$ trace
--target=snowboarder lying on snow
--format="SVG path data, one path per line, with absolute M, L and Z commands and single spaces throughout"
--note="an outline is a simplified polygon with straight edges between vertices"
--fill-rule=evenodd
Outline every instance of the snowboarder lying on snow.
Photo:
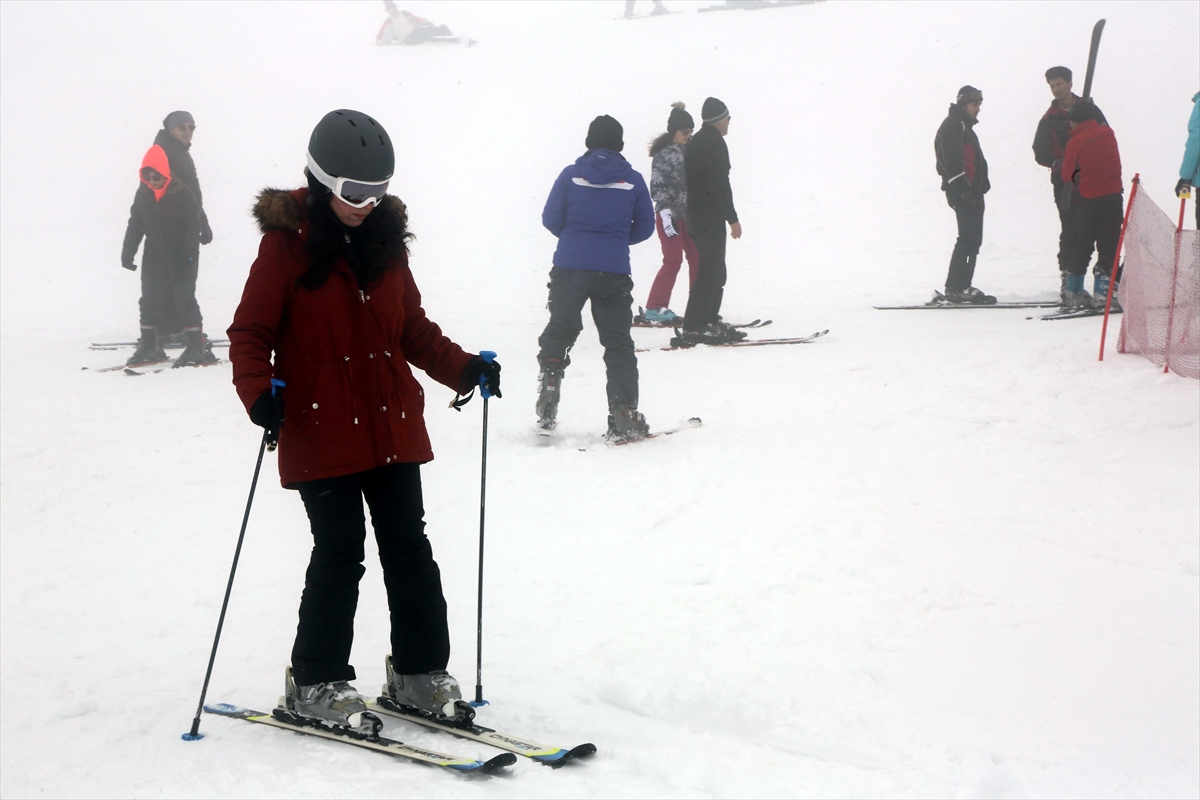
M 137 348 L 127 363 L 132 366 L 166 360 L 167 356 L 158 342 L 158 333 L 164 321 L 164 308 L 175 309 L 184 324 L 187 346 L 173 366 L 190 366 L 217 363 L 202 328 L 202 316 L 195 296 L 201 216 L 199 203 L 191 188 L 173 178 L 167 155 L 160 146 L 153 144 L 145 154 L 139 173 L 141 184 L 136 192 L 125 234 L 121 258 L 122 267 L 132 271 L 137 269 L 134 258 L 144 236 L 145 240 L 142 263 L 140 310 L 141 330 Z
M 942 179 L 941 186 L 950 207 L 956 212 L 958 235 L 951 257 L 945 285 L 945 298 L 952 303 L 981 304 L 994 304 L 996 299 L 972 286 L 977 257 L 982 243 L 984 211 L 984 196 L 990 188 L 987 163 L 974 130 L 983 100 L 981 91 L 971 85 L 961 87 L 935 137 L 936 170 Z
M 1070 111 L 1071 132 L 1061 164 L 1061 179 L 1072 192 L 1069 211 L 1071 253 L 1068 263 L 1067 289 L 1063 296 L 1063 307 L 1103 307 L 1106 302 L 1123 220 L 1123 190 L 1119 150 L 1113 130 L 1102 122 L 1098 109 L 1088 100 L 1079 100 Z M 1094 246 L 1097 257 L 1094 272 L 1093 296 L 1089 296 L 1084 287 L 1085 277 Z M 1118 307 L 1114 290 L 1114 307 Z
M 446 25 L 435 25 L 431 22 L 407 11 L 398 9 L 392 0 L 385 0 L 385 6 L 388 16 L 377 34 L 376 41 L 377 45 L 414 45 L 444 37 L 453 37 L 452 31 Z
M 328 113 L 313 130 L 308 147 L 307 187 L 291 191 L 265 189 L 253 209 L 263 236 L 229 333 L 234 385 L 252 420 L 277 438 L 282 485 L 298 490 L 310 521 L 314 542 L 299 610 L 299 625 L 285 679 L 287 710 L 297 716 L 372 732 L 364 700 L 348 682 L 357 676 L 349 661 L 365 544 L 363 500 L 369 505 L 390 609 L 392 653 L 385 659 L 386 693 L 395 701 L 436 715 L 455 716 L 462 698 L 458 682 L 446 670 L 450 653 L 446 606 L 438 567 L 424 529 L 420 465 L 434 458 L 423 416 L 425 398 L 408 365 L 416 365 L 442 384 L 465 393 L 485 376 L 494 395 L 499 398 L 499 364 L 465 352 L 426 317 L 408 262 L 406 205 L 386 192 L 396 164 L 392 144 L 384 128 L 364 113 L 345 109 Z M 273 392 L 272 378 L 286 382 L 280 397 Z
M 649 149 L 652 165 L 650 193 L 655 205 L 657 231 L 663 254 L 663 263 L 651 287 L 645 311 L 645 320 L 658 323 L 679 323 L 682 319 L 668 308 L 675 281 L 685 255 L 689 265 L 689 287 L 695 283 L 699 264 L 698 252 L 686 225 L 687 203 L 687 190 L 684 163 L 684 148 L 690 139 L 694 128 L 693 118 L 685 109 L 684 103 L 679 102 L 672 105 L 666 132 L 654 139 Z
M 650 432 L 644 416 L 638 411 L 638 367 L 632 335 L 632 284 L 630 262 L 630 246 L 646 240 L 655 230 L 653 206 L 643 178 L 619 153 L 623 148 L 623 127 L 613 117 L 604 114 L 591 121 L 585 143 L 587 151 L 558 175 L 541 214 L 543 224 L 558 240 L 550 273 L 549 296 L 550 320 L 539 339 L 540 390 L 536 406 L 539 432 L 547 436 L 554 428 L 563 374 L 570 363 L 568 353 L 583 328 L 581 312 L 588 300 L 605 354 L 609 414 L 607 436 L 611 439 L 635 439 Z

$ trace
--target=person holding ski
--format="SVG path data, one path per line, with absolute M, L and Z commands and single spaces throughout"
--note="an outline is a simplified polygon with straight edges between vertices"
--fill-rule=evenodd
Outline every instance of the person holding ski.
M 156 143 L 147 150 L 139 170 L 140 183 L 132 205 L 122 247 L 121 264 L 125 269 L 136 271 L 135 257 L 144 237 L 145 243 L 142 260 L 140 311 L 140 334 L 135 351 L 126 364 L 133 366 L 168 360 L 157 336 L 170 315 L 178 314 L 185 328 L 187 346 L 174 363 L 176 367 L 205 365 L 218 362 L 203 331 L 201 313 L 195 296 L 201 215 L 199 201 L 190 187 L 174 177 L 166 151 Z
M 314 543 L 300 603 L 297 632 L 285 678 L 284 711 L 305 724 L 328 724 L 371 735 L 375 724 L 362 697 L 349 683 L 357 674 L 349 662 L 360 579 L 364 573 L 364 497 L 371 513 L 390 610 L 392 653 L 385 658 L 386 696 L 395 703 L 441 719 L 465 713 L 457 680 L 447 672 L 450 645 L 440 572 L 424 529 L 420 465 L 434 458 L 424 420 L 425 394 L 408 366 L 420 367 L 435 380 L 463 394 L 482 381 L 500 398 L 500 365 L 464 351 L 427 318 L 409 264 L 406 206 L 387 191 L 396 164 L 392 143 L 382 124 L 362 112 L 342 108 L 325 115 L 312 131 L 307 150 L 306 186 L 292 191 L 264 188 L 252 209 L 263 235 L 229 333 L 234 386 L 252 421 L 277 439 L 282 486 L 298 491 L 310 521 Z M 286 384 L 279 396 L 273 390 L 274 378 Z
M 1175 188 L 1177 196 L 1182 197 L 1186 194 L 1191 194 L 1194 187 L 1200 185 L 1200 91 L 1192 97 L 1193 107 L 1188 124 L 1188 136 L 1186 141 L 1184 154 L 1180 169 L 1180 178 Z M 1195 203 L 1196 226 L 1200 230 L 1200 203 Z
M 1072 71 L 1064 66 L 1055 66 L 1046 71 L 1045 78 L 1053 97 L 1051 104 L 1039 121 L 1032 146 L 1036 163 L 1049 169 L 1054 199 L 1060 223 L 1059 246 L 1057 260 L 1060 272 L 1060 293 L 1065 298 L 1069 262 L 1073 250 L 1068 238 L 1070 228 L 1068 211 L 1070 198 L 1070 190 L 1063 191 L 1064 184 L 1061 177 L 1061 165 L 1070 131 L 1069 112 L 1081 98 L 1073 93 Z M 1096 108 L 1100 121 L 1104 122 L 1103 114 Z
M 990 188 L 987 163 L 974 130 L 983 100 L 981 91 L 967 84 L 960 89 L 935 137 L 936 167 L 948 205 L 956 212 L 958 235 L 951 257 L 945 285 L 945 299 L 951 303 L 985 305 L 996 303 L 996 297 L 984 293 L 972 285 L 978 255 L 982 242 L 985 204 L 984 196 Z
M 702 127 L 687 143 L 684 153 L 687 206 L 687 227 L 696 245 L 699 261 L 696 278 L 691 288 L 680 338 L 684 345 L 728 343 L 743 340 L 747 334 L 721 321 L 720 312 L 726 278 L 726 223 L 733 240 L 741 238 L 742 230 L 734 204 L 729 177 L 731 166 L 726 142 L 731 118 L 727 106 L 717 98 L 708 97 L 702 107 Z
M 1070 112 L 1071 133 L 1061 164 L 1061 179 L 1071 191 L 1069 214 L 1071 254 L 1068 264 L 1067 288 L 1064 293 L 1063 306 L 1069 308 L 1103 307 L 1106 302 L 1123 222 L 1123 189 L 1119 148 L 1112 128 L 1101 122 L 1101 115 L 1090 101 L 1081 99 L 1075 103 Z M 1084 288 L 1085 277 L 1094 246 L 1097 257 L 1094 272 L 1093 297 Z M 1114 290 L 1113 308 L 1119 310 Z
M 689 286 L 695 283 L 699 262 L 699 256 L 686 224 L 687 206 L 687 189 L 684 162 L 684 148 L 692 136 L 694 121 L 682 102 L 673 103 L 667 125 L 667 131 L 654 139 L 649 148 L 652 164 L 650 191 L 656 215 L 656 227 L 663 254 L 663 263 L 651 287 L 643 319 L 649 323 L 678 324 L 683 320 L 669 308 L 671 294 L 685 254 L 689 265 Z
M 550 319 L 539 339 L 539 394 L 536 406 L 538 433 L 549 436 L 555 427 L 563 377 L 570 360 L 568 353 L 583 329 L 581 310 L 588 301 L 605 353 L 609 413 L 607 435 L 610 440 L 629 440 L 643 437 L 650 431 L 644 416 L 638 410 L 638 364 L 631 332 L 632 310 L 630 246 L 646 240 L 656 230 L 653 205 L 643 177 L 620 155 L 623 145 L 623 127 L 609 114 L 593 119 L 585 141 L 586 152 L 559 173 L 542 212 L 542 223 L 558 240 L 548 284 Z

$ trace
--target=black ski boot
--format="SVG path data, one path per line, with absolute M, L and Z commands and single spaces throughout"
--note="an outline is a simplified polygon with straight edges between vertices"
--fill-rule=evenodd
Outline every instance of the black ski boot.
M 193 366 L 203 366 L 218 363 L 219 359 L 213 354 L 211 345 L 202 330 L 198 328 L 187 328 L 185 332 L 187 340 L 187 346 L 174 363 L 172 367 Z
M 954 290 L 948 287 L 946 288 L 945 295 L 947 301 L 953 304 L 970 305 L 991 305 L 997 302 L 996 297 L 984 293 L 980 290 L 972 286 L 969 286 L 962 290 Z
M 187 344 L 186 330 L 181 329 L 172 333 L 163 334 L 160 338 L 160 345 L 165 348 L 170 349 L 186 348 Z
M 552 434 L 556 424 L 557 409 L 561 394 L 561 385 L 565 372 L 565 364 L 560 359 L 552 358 L 542 363 L 539 378 L 539 395 L 536 403 L 537 423 L 537 430 L 539 435 L 548 436 Z
M 610 403 L 610 413 L 608 419 L 608 429 L 604 439 L 610 442 L 625 442 L 645 438 L 650 432 L 648 423 L 642 414 L 635 407 L 617 403 Z
M 130 367 L 153 363 L 162 362 L 168 360 L 168 356 L 158 343 L 157 330 L 153 327 L 142 327 L 140 336 L 134 353 L 126 362 Z
M 700 344 L 713 345 L 720 345 L 734 343 L 745 338 L 745 333 L 722 323 L 710 323 L 698 330 L 676 329 L 676 336 L 671 339 L 670 344 L 674 347 L 689 347 Z

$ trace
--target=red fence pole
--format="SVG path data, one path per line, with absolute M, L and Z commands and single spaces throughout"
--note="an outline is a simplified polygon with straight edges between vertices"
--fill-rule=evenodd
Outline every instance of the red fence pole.
M 1169 354 L 1170 350 L 1178 275 L 1179 259 L 1185 208 L 1187 196 L 1181 198 L 1179 218 L 1175 238 L 1172 292 L 1169 310 L 1167 330 L 1164 346 L 1164 374 L 1168 373 L 1170 368 Z
M 1111 271 L 1102 328 L 1099 356 L 1099 361 L 1103 361 L 1107 327 L 1109 319 L 1113 295 L 1117 283 L 1118 269 L 1123 242 L 1133 205 L 1140 183 L 1140 173 L 1136 173 L 1132 181 L 1132 191 L 1125 212 L 1121 231 Z

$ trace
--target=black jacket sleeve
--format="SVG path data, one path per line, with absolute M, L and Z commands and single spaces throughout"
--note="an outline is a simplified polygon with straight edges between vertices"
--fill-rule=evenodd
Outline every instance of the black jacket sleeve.
M 1056 159 L 1053 123 L 1048 117 L 1043 116 L 1038 124 L 1032 147 L 1036 163 L 1045 167 L 1051 167 Z
M 139 194 L 135 194 L 135 198 L 130 210 L 130 216 L 124 238 L 121 257 L 121 263 L 125 265 L 132 264 L 138 249 L 145 234 L 145 223 L 139 205 L 140 189 Z

